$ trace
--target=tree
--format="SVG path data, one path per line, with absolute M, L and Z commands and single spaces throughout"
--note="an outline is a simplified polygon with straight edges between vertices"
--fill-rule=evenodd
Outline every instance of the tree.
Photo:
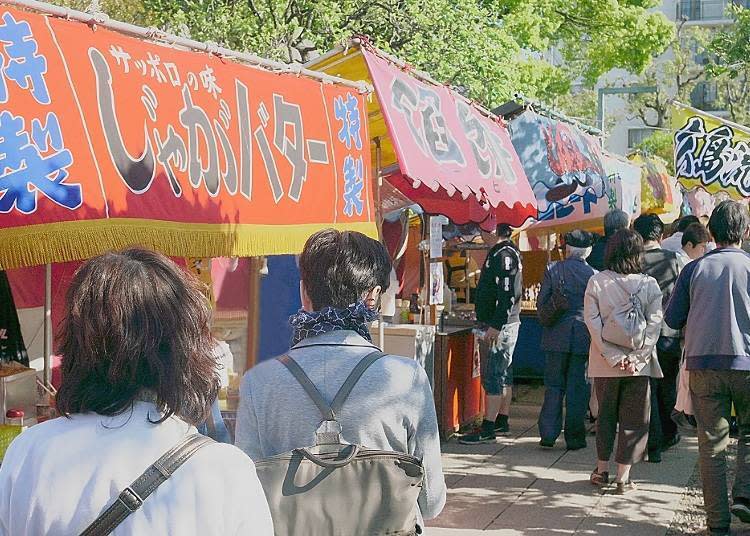
M 398 56 L 441 81 L 464 88 L 469 96 L 488 106 L 500 104 L 519 91 L 533 98 L 549 100 L 568 92 L 572 81 L 580 80 L 590 85 L 603 73 L 617 66 L 639 74 L 668 45 L 674 32 L 665 17 L 651 9 L 659 4 L 659 0 L 584 0 L 568 3 L 557 0 L 136 0 L 102 0 L 103 5 L 131 4 L 126 21 L 174 30 L 186 27 L 194 39 L 216 42 L 228 47 L 283 61 L 304 61 L 339 44 L 354 34 L 368 34 L 377 46 Z M 81 0 L 57 0 L 70 3 Z
M 731 120 L 744 124 L 750 124 L 750 9 L 734 6 L 729 10 L 734 19 L 734 24 L 727 29 L 717 33 L 710 42 L 711 62 L 707 67 L 708 75 L 717 85 L 720 90 L 720 101 L 729 112 Z
M 670 131 L 657 131 L 637 145 L 635 149 L 647 155 L 652 155 L 661 157 L 666 163 L 667 168 L 670 174 L 674 176 L 674 145 L 673 136 Z
M 684 20 L 677 25 L 675 36 L 664 58 L 656 62 L 646 70 L 639 84 L 657 87 L 656 92 L 629 96 L 630 110 L 648 126 L 658 128 L 667 128 L 673 100 L 689 103 L 691 94 L 698 84 L 705 79 L 705 65 L 696 60 L 696 51 L 705 50 L 709 39 L 709 32 L 702 28 L 686 26 Z

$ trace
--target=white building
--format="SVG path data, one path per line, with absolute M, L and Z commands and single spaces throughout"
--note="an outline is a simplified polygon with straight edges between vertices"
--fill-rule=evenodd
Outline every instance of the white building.
M 605 125 L 608 129 L 605 146 L 610 151 L 617 154 L 626 155 L 635 146 L 654 131 L 644 124 L 640 119 L 629 112 L 625 96 L 605 95 L 604 100 Z M 708 28 L 716 28 L 727 25 L 732 22 L 727 16 L 727 7 L 732 3 L 750 8 L 750 0 L 664 0 L 661 9 L 668 18 L 676 24 L 686 19 L 685 27 L 696 26 Z M 691 94 L 690 104 L 695 107 L 719 115 L 723 115 L 723 110 L 717 110 L 717 89 L 715 84 L 710 82 L 701 82 Z M 638 85 L 644 83 L 636 76 L 631 75 L 621 70 L 614 70 L 603 77 L 599 87 L 609 86 Z M 657 68 L 660 62 L 669 61 L 672 51 L 668 51 L 655 61 Z M 699 61 L 700 51 L 696 51 Z M 615 125 L 611 124 L 614 119 Z

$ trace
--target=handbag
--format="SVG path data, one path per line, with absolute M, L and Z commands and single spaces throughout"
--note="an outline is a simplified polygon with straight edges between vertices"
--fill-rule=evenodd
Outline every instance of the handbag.
M 132 483 L 120 492 L 116 500 L 82 532 L 80 536 L 104 536 L 109 534 L 129 516 L 140 508 L 145 500 L 181 466 L 201 448 L 215 441 L 200 434 L 192 434 L 171 449 L 150 466 Z
M 277 536 L 371 536 L 375 535 L 404 536 L 417 534 L 417 501 L 423 482 L 424 472 L 421 461 L 413 456 L 398 452 L 369 449 L 363 446 L 344 443 L 341 437 L 341 427 L 336 417 L 353 388 L 366 369 L 385 354 L 378 351 L 368 355 L 357 364 L 329 405 L 301 367 L 289 355 L 278 358 L 301 385 L 321 412 L 323 420 L 317 431 L 315 446 L 297 449 L 256 462 L 256 472 L 263 487 L 274 523 L 274 531 Z M 384 393 L 372 393 L 374 398 Z
M 553 278 L 553 284 L 551 293 L 548 299 L 537 305 L 537 314 L 540 324 L 544 327 L 553 327 L 559 320 L 570 308 L 569 300 L 565 290 L 565 281 L 560 262 L 551 268 L 549 272 L 555 271 L 557 278 L 556 285 Z

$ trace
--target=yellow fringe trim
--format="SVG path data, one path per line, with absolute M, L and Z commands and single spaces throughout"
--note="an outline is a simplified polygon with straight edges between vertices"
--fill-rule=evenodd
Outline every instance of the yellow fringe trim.
M 328 228 L 357 231 L 376 239 L 378 235 L 374 222 L 334 223 L 282 225 L 248 224 L 194 224 L 157 220 L 114 218 L 108 219 L 64 222 L 0 229 L 0 269 L 8 269 L 52 263 L 87 259 L 111 250 L 117 250 L 136 245 L 144 246 L 174 257 L 208 257 L 229 256 L 248 257 L 299 253 L 310 235 L 320 230 Z

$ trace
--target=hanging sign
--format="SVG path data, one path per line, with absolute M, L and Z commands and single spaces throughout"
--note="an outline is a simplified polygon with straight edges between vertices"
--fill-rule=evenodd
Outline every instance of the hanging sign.
M 3 7 L 0 11 L 0 140 L 0 267 L 79 259 L 137 242 L 175 256 L 244 256 L 298 252 L 311 232 L 326 227 L 355 229 L 374 234 L 365 96 L 352 87 L 327 83 L 289 73 L 275 73 L 200 52 L 180 50 L 81 23 Z

